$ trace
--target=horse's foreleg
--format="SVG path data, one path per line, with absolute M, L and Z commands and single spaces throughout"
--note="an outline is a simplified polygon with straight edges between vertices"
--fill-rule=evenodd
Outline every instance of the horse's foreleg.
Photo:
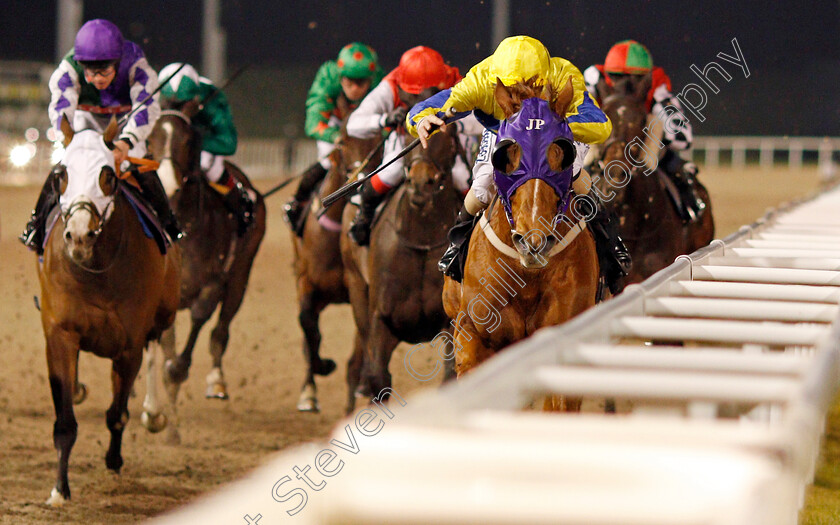
M 492 356 L 493 351 L 482 343 L 476 330 L 471 320 L 468 315 L 463 315 L 463 320 L 455 331 L 455 339 L 458 344 L 458 349 L 455 355 L 455 370 L 458 378 L 485 360 Z
M 180 436 L 178 430 L 177 399 L 181 383 L 176 382 L 171 380 L 169 374 L 163 373 L 163 381 L 168 397 L 171 417 L 168 425 L 168 432 L 166 440 L 170 444 L 180 444 Z M 165 363 L 171 362 L 176 356 L 175 346 L 176 342 L 175 326 L 174 324 L 163 332 L 160 341 Z
M 365 360 L 367 364 L 367 371 L 372 395 L 374 396 L 386 388 L 390 388 L 392 384 L 392 379 L 389 369 L 389 365 L 392 354 L 399 341 L 393 334 L 380 315 L 374 312 L 370 320 Z
M 105 457 L 107 468 L 118 473 L 123 463 L 121 452 L 122 435 L 129 418 L 127 407 L 128 400 L 132 386 L 142 363 L 143 351 L 140 347 L 130 351 L 128 359 L 115 360 L 112 365 L 112 379 L 113 401 L 106 413 L 106 422 L 111 435 L 110 445 Z
M 354 340 L 354 345 L 353 352 L 348 362 L 346 379 L 348 387 L 347 402 L 345 409 L 347 415 L 351 414 L 355 408 L 355 401 L 358 393 L 357 390 L 360 385 L 360 381 L 364 357 L 364 346 L 361 337 L 357 331 Z
M 165 415 L 161 411 L 157 390 L 158 380 L 157 349 L 161 344 L 157 341 L 150 341 L 144 351 L 147 370 L 146 378 L 147 384 L 146 395 L 143 404 L 143 411 L 141 415 L 141 423 L 147 430 L 153 433 L 157 433 L 166 427 L 167 420 Z
M 304 334 L 303 345 L 303 351 L 307 364 L 307 373 L 297 405 L 299 411 L 319 412 L 319 407 L 314 376 L 319 375 L 325 376 L 333 372 L 337 364 L 331 359 L 321 359 L 320 354 L 321 334 L 319 328 L 319 317 L 324 306 L 315 301 L 315 291 L 309 291 L 300 294 L 299 309 L 299 323 Z
M 60 505 L 71 498 L 68 477 L 69 456 L 77 436 L 77 424 L 73 409 L 73 395 L 75 388 L 79 348 L 79 339 L 77 335 L 53 329 L 47 336 L 47 345 L 46 349 L 49 379 L 56 417 L 53 431 L 54 445 L 58 452 L 58 461 L 56 482 L 46 503 L 50 505 Z
M 213 367 L 206 379 L 207 383 L 206 398 L 228 400 L 228 395 L 222 369 L 222 357 L 226 350 L 229 339 L 229 329 L 231 321 L 238 311 L 243 300 L 247 284 L 250 268 L 250 263 L 245 269 L 244 276 L 240 270 L 233 273 L 226 284 L 222 299 L 218 321 L 211 334 L 210 345 L 210 353 L 213 360 Z
M 187 379 L 191 362 L 193 350 L 201 329 L 214 312 L 219 300 L 221 289 L 217 286 L 210 286 L 204 288 L 198 298 L 190 308 L 191 322 L 191 327 L 187 342 L 183 351 L 176 359 L 166 361 L 165 370 L 172 382 L 182 383 Z

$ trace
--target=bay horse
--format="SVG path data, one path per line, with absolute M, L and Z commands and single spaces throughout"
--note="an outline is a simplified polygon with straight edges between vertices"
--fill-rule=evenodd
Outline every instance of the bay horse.
M 564 117 L 573 97 L 571 81 L 559 92 L 538 86 L 533 78 L 507 87 L 498 79 L 494 96 L 506 117 L 500 126 L 497 145 L 493 154 L 494 178 L 499 195 L 484 213 L 470 240 L 462 284 L 446 277 L 443 293 L 444 306 L 455 327 L 455 365 L 458 378 L 503 348 L 532 334 L 540 328 L 561 323 L 594 305 L 599 282 L 599 267 L 594 240 L 583 219 L 577 219 L 568 208 L 574 156 L 572 136 Z M 529 120 L 541 120 L 541 126 L 528 130 Z
M 172 245 L 164 256 L 155 241 L 145 235 L 140 220 L 120 187 L 124 182 L 116 178 L 112 148 L 117 127 L 114 119 L 103 136 L 97 130 L 86 129 L 74 134 L 65 115 L 61 123 L 67 147 L 63 163 L 54 168 L 60 191 L 60 217 L 48 235 L 43 256 L 37 264 L 41 291 L 41 317 L 46 343 L 46 353 L 50 385 L 56 415 L 53 436 L 58 455 L 57 479 L 47 504 L 59 505 L 70 499 L 68 476 L 69 456 L 77 435 L 77 425 L 73 408 L 73 399 L 76 388 L 79 351 L 84 350 L 112 361 L 113 401 L 106 413 L 106 422 L 112 438 L 105 459 L 106 467 L 118 473 L 123 463 L 121 452 L 122 435 L 129 418 L 127 402 L 142 361 L 144 347 L 151 356 L 163 331 L 173 323 L 179 299 L 180 250 Z M 147 392 L 143 420 L 153 432 L 166 424 L 157 409 L 155 393 Z
M 210 352 L 213 361 L 212 368 L 206 378 L 207 388 L 205 396 L 212 399 L 229 399 L 222 369 L 222 358 L 228 346 L 230 324 L 242 304 L 253 262 L 266 231 L 266 207 L 262 196 L 254 189 L 246 175 L 233 163 L 225 161 L 225 169 L 255 196 L 254 224 L 241 238 L 237 234 L 237 220 L 224 205 L 223 196 L 213 189 L 199 168 L 200 142 L 191 122 L 198 107 L 190 101 L 181 110 L 167 109 L 163 111 L 148 139 L 149 151 L 160 164 L 158 174 L 186 235 L 179 243 L 183 254 L 182 261 L 179 309 L 190 309 L 191 329 L 181 355 L 176 355 L 174 326 L 162 337 L 166 360 L 164 377 L 174 417 L 179 386 L 187 379 L 194 349 L 200 331 L 219 306 L 219 317 L 210 337 Z M 169 440 L 178 442 L 176 418 L 171 427 Z
M 697 192 L 706 204 L 706 209 L 698 221 L 684 224 L 669 194 L 678 195 L 668 177 L 661 169 L 643 165 L 645 157 L 654 157 L 649 146 L 645 146 L 645 127 L 647 122 L 646 99 L 650 84 L 650 76 L 635 85 L 628 79 L 620 81 L 614 86 L 603 85 L 603 110 L 613 122 L 612 136 L 601 148 L 601 158 L 594 169 L 601 172 L 597 185 L 601 199 L 599 204 L 613 211 L 619 222 L 619 231 L 627 246 L 633 262 L 629 275 L 624 278 L 628 284 L 640 282 L 673 262 L 679 255 L 691 253 L 712 241 L 714 237 L 714 222 L 709 194 L 702 183 L 696 182 Z M 629 169 L 621 173 L 621 165 Z
M 344 215 L 341 249 L 354 317 L 364 353 L 364 389 L 374 394 L 392 386 L 388 367 L 393 351 L 400 341 L 417 344 L 431 340 L 448 327 L 448 318 L 442 304 L 443 274 L 437 269 L 437 263 L 448 244 L 447 233 L 464 199 L 453 184 L 452 169 L 458 152 L 456 127 L 451 125 L 446 130 L 430 137 L 428 149 L 416 148 L 407 155 L 405 161 L 406 178 L 404 183 L 392 193 L 372 228 L 369 247 L 359 247 L 346 234 L 356 210 L 348 205 Z M 360 377 L 348 377 L 348 414 L 354 409 L 356 388 L 360 386 Z
M 315 412 L 320 411 L 315 380 L 315 375 L 326 376 L 336 369 L 335 360 L 320 358 L 321 334 L 319 328 L 319 316 L 328 305 L 347 303 L 349 299 L 339 243 L 342 213 L 347 201 L 342 198 L 325 210 L 320 209 L 320 200 L 344 185 L 353 173 L 379 165 L 381 158 L 381 139 L 361 139 L 349 137 L 342 125 L 340 142 L 330 155 L 331 167 L 308 210 L 301 237 L 292 235 L 294 251 L 294 268 L 299 309 L 299 323 L 303 332 L 303 352 L 308 369 L 297 404 L 298 411 Z M 357 334 L 354 341 L 354 351 L 348 365 L 348 376 L 358 376 L 361 365 L 360 341 Z M 349 110 L 346 106 L 341 114 L 349 115 Z

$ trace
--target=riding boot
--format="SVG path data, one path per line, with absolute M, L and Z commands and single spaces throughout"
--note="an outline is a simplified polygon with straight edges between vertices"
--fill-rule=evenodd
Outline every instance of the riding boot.
M 362 186 L 359 192 L 361 198 L 361 202 L 357 214 L 350 227 L 349 232 L 350 238 L 360 246 L 368 246 L 370 239 L 370 234 L 371 226 L 375 213 L 377 207 L 387 193 L 378 193 L 369 179 Z
M 289 224 L 293 227 L 297 224 L 304 210 L 304 204 L 310 197 L 317 185 L 321 182 L 328 172 L 328 170 L 322 166 L 320 162 L 317 162 L 312 165 L 303 173 L 294 197 L 284 207 L 286 218 Z
M 673 151 L 668 149 L 661 160 L 660 165 L 679 191 L 681 203 L 679 210 L 683 222 L 688 223 L 696 221 L 701 217 L 707 205 L 698 194 L 696 184 L 698 169 L 696 165 L 681 158 Z
M 173 243 L 180 240 L 184 235 L 171 208 L 164 189 L 156 172 L 152 171 L 142 173 L 137 170 L 133 170 L 134 177 L 138 182 L 145 197 L 154 210 L 161 224 Z
M 49 212 L 58 199 L 57 185 L 59 174 L 59 170 L 53 169 L 48 176 L 43 186 L 35 207 L 28 222 L 19 238 L 24 245 L 33 250 L 39 255 L 43 254 L 44 237 L 46 232 L 46 223 Z
M 237 234 L 241 237 L 248 231 L 254 222 L 254 202 L 250 197 L 245 187 L 225 170 L 218 184 L 228 187 L 228 192 L 224 198 L 225 207 L 237 218 Z
M 448 238 L 450 244 L 438 263 L 438 269 L 446 275 L 458 282 L 462 282 L 464 266 L 466 259 L 469 242 L 474 227 L 475 217 L 467 211 L 466 206 L 462 206 L 462 208 L 459 212 L 455 223 L 448 233 Z
M 612 213 L 599 206 L 593 218 L 588 221 L 588 225 L 592 231 L 602 272 L 613 295 L 621 292 L 624 288 L 623 277 L 628 275 L 631 268 L 631 257 L 617 230 L 617 221 L 612 217 Z M 592 215 L 590 199 L 578 199 L 578 209 L 587 217 Z

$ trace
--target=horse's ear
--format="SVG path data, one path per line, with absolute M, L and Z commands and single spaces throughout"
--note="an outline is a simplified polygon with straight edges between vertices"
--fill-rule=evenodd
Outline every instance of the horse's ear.
M 112 196 L 116 190 L 117 180 L 114 169 L 109 166 L 103 166 L 100 172 L 99 179 L 99 186 L 105 196 Z
M 564 118 L 572 102 L 574 95 L 574 88 L 570 77 L 564 87 L 558 92 L 554 98 L 552 106 L 553 111 L 562 118 Z
M 635 91 L 635 99 L 643 103 L 647 101 L 647 95 L 652 85 L 652 74 L 653 73 L 649 72 L 641 78 L 641 80 L 637 83 Z
M 62 113 L 60 124 L 60 129 L 64 137 L 63 142 L 65 148 L 69 145 L 74 135 L 74 131 L 70 123 L 66 113 Z
M 600 101 L 604 101 L 609 96 L 613 94 L 614 88 L 609 84 L 607 82 L 604 76 L 600 77 L 597 84 L 596 83 L 595 89 L 597 97 Z
M 200 99 L 197 95 L 196 97 L 184 103 L 182 107 L 182 113 L 190 119 L 194 118 L 195 116 L 200 110 L 201 102 L 200 104 Z
M 108 125 L 103 134 L 103 140 L 106 145 L 108 149 L 113 150 L 114 146 L 113 142 L 117 134 L 118 128 L 118 124 L 116 116 L 112 115 Z
M 52 171 L 55 177 L 53 179 L 53 184 L 58 183 L 57 187 L 54 186 L 54 189 L 57 190 L 60 195 L 63 195 L 66 190 L 68 183 L 68 179 L 67 170 L 65 165 L 59 163 L 55 165 Z
M 516 112 L 513 98 L 510 91 L 503 83 L 501 79 L 497 77 L 494 95 L 496 101 L 499 105 L 506 117 L 509 117 Z

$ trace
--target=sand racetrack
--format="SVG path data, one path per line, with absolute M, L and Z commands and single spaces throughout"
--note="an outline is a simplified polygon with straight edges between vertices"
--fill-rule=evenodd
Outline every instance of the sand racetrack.
M 89 398 L 75 409 L 80 431 L 70 459 L 71 502 L 58 510 L 43 505 L 54 483 L 56 456 L 51 439 L 54 414 L 47 378 L 43 334 L 32 296 L 40 294 L 34 258 L 16 239 L 35 201 L 38 188 L 0 187 L 0 450 L 0 523 L 133 523 L 178 506 L 219 485 L 239 477 L 262 462 L 266 456 L 285 447 L 326 435 L 335 421 L 341 417 L 345 393 L 344 372 L 354 328 L 348 305 L 329 307 L 322 317 L 322 355 L 337 360 L 340 368 L 329 377 L 318 380 L 321 414 L 301 414 L 294 409 L 304 372 L 292 267 L 291 235 L 281 219 L 281 207 L 289 191 L 268 198 L 268 232 L 258 254 L 242 309 L 234 320 L 224 367 L 231 397 L 228 402 L 204 399 L 205 377 L 211 366 L 206 344 L 213 323 L 208 323 L 197 345 L 190 378 L 182 389 L 179 405 L 182 445 L 165 445 L 164 434 L 150 434 L 138 423 L 146 381 L 142 370 L 136 384 L 137 395 L 128 402 L 131 419 L 124 435 L 123 454 L 125 464 L 119 476 L 105 469 L 104 456 L 109 438 L 104 413 L 110 403 L 110 362 L 84 353 L 80 359 L 80 380 L 88 386 Z M 756 167 L 738 171 L 726 169 L 700 175 L 712 195 L 719 238 L 760 217 L 768 206 L 813 192 L 817 185 L 817 170 L 760 172 Z M 403 344 L 395 354 L 391 367 L 395 389 L 402 394 L 425 385 L 408 376 L 401 363 L 407 346 Z M 181 312 L 177 322 L 179 350 L 188 331 L 188 314 Z M 257 188 L 268 189 L 276 180 L 256 181 Z

